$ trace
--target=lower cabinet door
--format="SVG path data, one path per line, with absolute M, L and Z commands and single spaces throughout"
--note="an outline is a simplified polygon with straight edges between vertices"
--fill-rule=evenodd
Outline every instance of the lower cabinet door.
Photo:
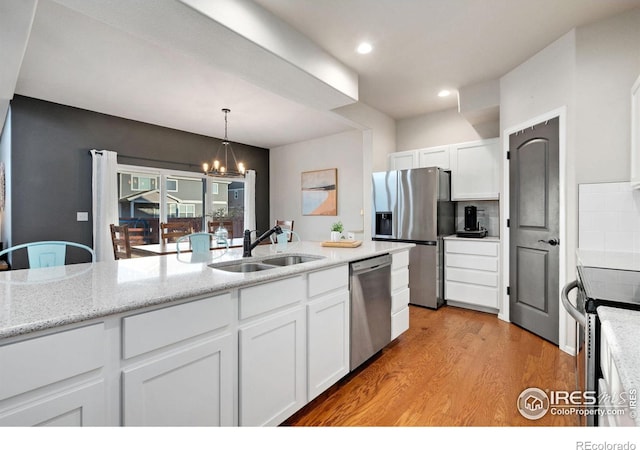
M 123 426 L 234 426 L 233 416 L 234 388 L 233 377 L 234 373 L 233 342 L 230 333 L 207 341 L 175 351 L 123 371 Z
M 308 400 L 310 401 L 325 390 L 331 386 L 349 372 L 349 292 L 345 291 L 313 302 L 308 306 Z
M 274 316 L 239 329 L 239 425 L 244 426 L 276 426 L 306 404 L 306 364 L 305 311 L 302 306 L 291 311 Z
M 105 396 L 105 384 L 102 379 L 58 392 L 28 403 L 5 412 L 0 412 L 0 426 L 102 426 L 109 425 L 106 421 Z

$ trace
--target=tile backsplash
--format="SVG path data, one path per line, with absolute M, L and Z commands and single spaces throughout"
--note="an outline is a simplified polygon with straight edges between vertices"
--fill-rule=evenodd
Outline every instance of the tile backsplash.
M 632 189 L 628 182 L 614 183 L 579 184 L 579 237 L 578 248 L 588 250 L 602 250 L 620 252 L 640 252 L 640 191 Z

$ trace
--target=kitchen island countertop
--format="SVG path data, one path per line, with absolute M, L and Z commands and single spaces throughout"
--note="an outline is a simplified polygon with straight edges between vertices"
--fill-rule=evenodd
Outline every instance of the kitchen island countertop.
M 0 273 L 0 339 L 15 336 L 124 312 L 199 296 L 213 294 L 240 287 L 258 284 L 307 272 L 326 268 L 382 254 L 402 251 L 411 248 L 415 244 L 369 241 L 357 248 L 325 248 L 318 242 L 303 241 L 289 245 L 286 254 L 310 254 L 324 257 L 314 261 L 250 273 L 235 273 L 211 269 L 207 264 L 237 260 L 249 261 L 262 259 L 269 256 L 281 256 L 273 245 L 258 246 L 253 251 L 254 258 L 242 258 L 242 249 L 231 249 L 225 254 L 221 251 L 213 251 L 203 260 L 191 253 L 176 255 L 153 256 L 105 262 L 78 264 L 47 268 L 17 270 Z

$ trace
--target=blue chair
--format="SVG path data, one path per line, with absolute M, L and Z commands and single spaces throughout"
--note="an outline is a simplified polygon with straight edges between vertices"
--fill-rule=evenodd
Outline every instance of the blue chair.
M 190 254 L 191 256 L 189 261 L 183 261 L 192 263 L 201 262 L 205 262 L 209 260 L 219 258 L 226 254 L 229 248 L 229 241 L 225 239 L 224 246 L 225 250 L 222 254 L 214 256 L 211 253 L 212 247 L 211 249 L 212 242 L 218 243 L 220 241 L 219 237 L 212 233 L 202 232 L 198 232 L 180 237 L 176 242 L 177 259 L 182 261 L 180 256 L 181 254 L 180 243 L 188 240 L 190 244 Z
M 20 249 L 26 248 L 29 262 L 29 268 L 37 268 L 59 266 L 65 265 L 67 247 L 76 247 L 88 251 L 91 255 L 92 262 L 95 262 L 95 253 L 93 249 L 85 245 L 77 243 L 65 241 L 40 241 L 16 245 L 0 252 L 0 256 L 13 252 Z

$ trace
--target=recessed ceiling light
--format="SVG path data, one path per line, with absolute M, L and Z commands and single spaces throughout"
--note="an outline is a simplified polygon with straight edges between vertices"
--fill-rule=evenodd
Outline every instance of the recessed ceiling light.
M 367 42 L 363 42 L 358 45 L 358 46 L 356 50 L 359 54 L 366 54 L 370 53 L 373 49 L 372 45 Z
M 446 97 L 450 95 L 452 93 L 448 90 L 441 90 L 438 94 L 439 97 Z

